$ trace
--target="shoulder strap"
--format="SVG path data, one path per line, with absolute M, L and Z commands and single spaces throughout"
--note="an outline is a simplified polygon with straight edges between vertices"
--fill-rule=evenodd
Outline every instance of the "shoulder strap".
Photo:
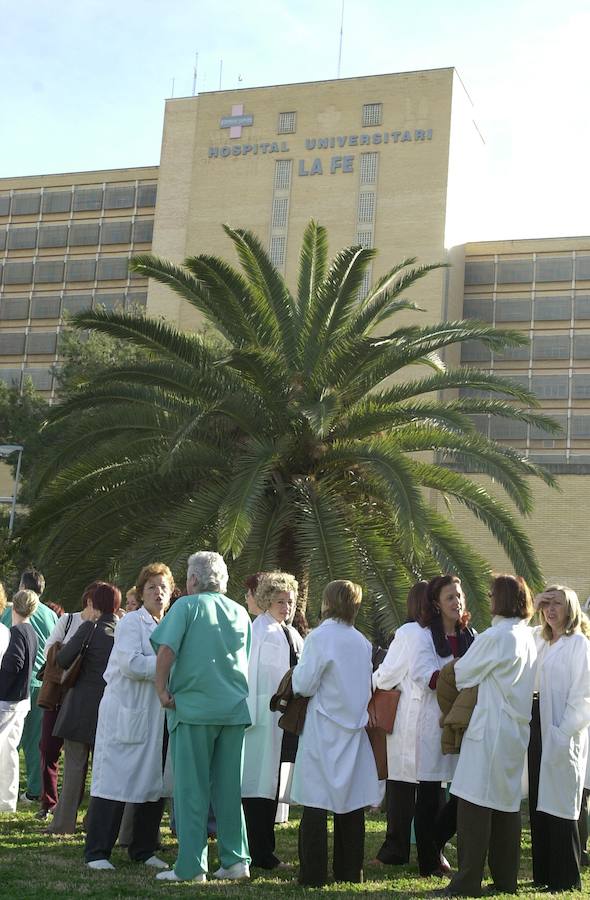
M 69 613 L 71 614 L 68 614 L 67 621 L 64 634 L 64 639 L 66 635 L 67 635 L 71 625 L 73 618 L 73 614 Z

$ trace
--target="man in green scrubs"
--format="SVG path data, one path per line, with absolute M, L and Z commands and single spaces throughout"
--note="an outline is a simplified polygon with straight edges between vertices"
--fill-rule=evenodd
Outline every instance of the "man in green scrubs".
M 174 791 L 175 815 L 179 846 L 178 856 L 173 870 L 157 873 L 158 880 L 207 880 L 207 821 L 210 801 L 216 817 L 219 853 L 221 868 L 213 874 L 218 878 L 248 878 L 250 859 L 241 802 L 240 790 L 244 731 L 250 720 L 246 699 L 248 695 L 247 672 L 251 641 L 250 619 L 245 609 L 224 595 L 228 578 L 226 565 L 219 553 L 199 552 L 188 558 L 187 596 L 179 598 L 151 635 L 151 642 L 157 654 L 156 688 L 162 704 L 166 709 L 175 782 Z
M 58 620 L 56 614 L 41 601 L 30 619 L 30 623 L 34 629 L 37 636 L 37 653 L 33 668 L 30 690 L 31 708 L 26 717 L 20 743 L 25 757 L 27 781 L 26 791 L 19 798 L 27 804 L 39 799 L 42 792 L 41 760 L 39 747 L 44 710 L 37 706 L 37 699 L 42 682 L 36 676 L 45 661 L 44 650 L 47 640 Z M 45 587 L 45 577 L 35 569 L 31 568 L 23 571 L 18 590 L 32 590 L 41 597 Z M 6 609 L 1 621 L 10 628 L 12 623 L 11 618 L 11 606 Z

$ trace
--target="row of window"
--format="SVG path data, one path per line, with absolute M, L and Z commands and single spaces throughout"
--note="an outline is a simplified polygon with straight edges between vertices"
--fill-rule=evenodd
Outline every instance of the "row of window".
M 568 333 L 558 335 L 534 335 L 531 346 L 509 348 L 493 354 L 495 360 L 501 361 L 510 360 L 529 360 L 532 356 L 532 360 L 569 360 L 573 355 L 573 359 L 590 359 L 590 334 L 582 334 L 574 335 L 572 349 L 572 339 Z M 482 343 L 477 341 L 463 343 L 461 353 L 461 362 L 490 362 L 492 358 L 491 350 Z
M 549 375 L 533 374 L 530 379 L 528 373 L 519 373 L 517 374 L 506 374 L 506 378 L 512 382 L 520 385 L 535 394 L 539 399 L 548 400 L 568 400 L 571 380 L 571 395 L 573 399 L 590 399 L 590 374 L 574 374 L 570 377 L 566 374 L 553 374 Z M 459 396 L 472 397 L 478 397 L 488 399 L 499 396 L 488 391 L 468 388 L 461 388 Z
M 54 375 L 53 368 L 43 367 L 29 367 L 25 366 L 24 368 L 12 368 L 0 369 L 0 380 L 4 382 L 7 386 L 20 388 L 25 378 L 29 378 L 32 382 L 34 387 L 38 390 L 48 391 L 52 389 Z
M 124 185 L 107 184 L 94 186 L 76 186 L 72 188 L 54 189 L 33 192 L 25 191 L 15 191 L 11 194 L 7 192 L 0 195 L 0 216 L 36 215 L 41 212 L 47 214 L 100 210 L 156 207 L 157 184 Z
M 34 262 L 30 261 L 10 261 L 0 265 L 0 280 L 6 285 L 41 283 L 85 282 L 89 281 L 114 280 L 141 277 L 128 272 L 129 260 L 128 256 L 102 256 L 101 258 L 81 259 L 73 257 L 66 260 L 56 260 L 38 259 Z
M 33 294 L 31 298 L 27 296 L 15 297 L 4 297 L 0 302 L 0 321 L 6 321 L 44 319 L 59 319 L 62 314 L 72 314 L 93 308 L 100 307 L 110 310 L 121 308 L 145 307 L 147 303 L 147 291 L 127 290 L 129 291 L 101 291 L 78 293 L 48 294 Z
M 503 440 L 524 441 L 528 439 L 533 441 L 548 440 L 566 441 L 590 438 L 590 415 L 571 415 L 568 427 L 568 417 L 564 415 L 552 415 L 552 417 L 563 429 L 561 434 L 553 435 L 542 429 L 535 426 L 530 426 L 523 422 L 491 416 L 481 415 L 475 415 L 472 419 L 477 430 L 494 439 Z
M 48 225 L 0 228 L 0 250 L 7 250 L 85 246 L 139 243 L 151 243 L 153 235 L 154 219 L 140 218 L 135 221 L 118 219 L 97 221 L 88 223 L 79 222 Z
M 363 105 L 362 112 L 362 127 L 376 126 L 382 124 L 383 118 L 383 107 L 382 103 L 371 103 Z M 297 114 L 295 111 L 279 112 L 277 130 L 279 134 L 284 134 L 295 133 Z
M 590 280 L 590 255 L 576 255 L 575 261 L 571 255 L 558 257 L 538 256 L 534 261 L 532 257 L 524 259 L 500 259 L 496 262 L 492 260 L 484 261 L 465 261 L 465 285 L 476 285 L 510 284 L 536 282 L 571 282 L 574 277 L 578 280 Z
M 552 296 L 536 296 L 533 302 L 530 298 L 510 298 L 498 297 L 495 302 L 489 298 L 473 297 L 465 298 L 463 308 L 463 315 L 467 318 L 472 318 L 486 322 L 497 322 L 505 322 L 514 321 L 523 322 L 538 321 L 570 321 L 572 317 L 572 299 L 574 319 L 590 319 L 590 295 L 577 294 L 573 299 L 570 293 Z

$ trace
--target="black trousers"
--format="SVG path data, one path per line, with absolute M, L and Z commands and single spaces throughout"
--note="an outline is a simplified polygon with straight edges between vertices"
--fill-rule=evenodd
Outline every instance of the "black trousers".
M 327 821 L 328 811 L 310 807 L 304 807 L 299 829 L 299 855 L 300 865 L 299 884 L 311 886 L 323 886 L 328 880 L 328 848 Z M 364 808 L 343 814 L 334 814 L 333 876 L 336 882 L 361 882 L 363 875 L 362 869 L 363 865 L 365 831 Z
M 528 755 L 529 785 L 529 807 L 532 847 L 533 880 L 536 884 L 546 886 L 552 891 L 575 890 L 581 888 L 580 871 L 580 839 L 577 821 L 559 818 L 537 810 L 542 743 L 540 721 L 539 702 L 536 698 L 533 702 Z
M 421 875 L 428 876 L 439 868 L 441 860 L 441 853 L 445 844 L 453 835 L 456 831 L 457 823 L 457 799 L 452 795 L 446 802 L 446 793 L 439 782 L 420 782 L 417 787 L 414 823 L 419 870 Z
M 458 857 L 458 872 L 453 876 L 447 891 L 454 896 L 480 896 L 485 863 L 487 858 L 495 889 L 507 893 L 516 893 L 520 858 L 520 847 L 521 825 L 520 812 L 502 812 L 484 807 L 459 799 L 457 811 Z
M 267 869 L 275 869 L 281 862 L 275 854 L 275 834 L 274 830 L 278 801 L 264 798 L 242 798 L 242 803 L 248 837 L 248 841 L 252 862 L 252 866 Z
M 87 830 L 85 846 L 85 861 L 89 862 L 101 859 L 109 859 L 118 835 L 126 803 L 92 796 L 87 816 Z M 144 862 L 154 854 L 158 841 L 158 834 L 165 802 L 163 798 L 157 801 L 134 805 L 134 811 L 132 840 L 128 847 L 129 857 L 135 861 Z
M 408 863 L 410 858 L 411 824 L 414 817 L 416 801 L 416 783 L 387 780 L 386 785 L 386 806 L 387 826 L 386 837 L 376 856 L 383 863 L 393 865 L 402 865 Z

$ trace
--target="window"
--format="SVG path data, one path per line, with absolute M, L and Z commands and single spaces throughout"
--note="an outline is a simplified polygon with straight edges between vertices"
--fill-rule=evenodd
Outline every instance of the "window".
M 270 240 L 270 246 L 269 253 L 271 261 L 276 268 L 283 268 L 285 257 L 285 248 L 286 240 L 284 236 L 272 236 Z
M 554 435 L 539 427 L 535 426 L 531 426 L 530 431 L 530 440 L 536 440 L 550 441 L 553 443 L 554 440 L 565 440 L 567 432 L 567 416 L 564 414 L 559 415 L 551 414 L 551 417 L 559 424 L 562 429 L 562 432 Z
M 373 223 L 375 212 L 375 194 L 371 192 L 362 192 L 359 194 L 358 215 L 358 221 L 362 223 Z
M 529 388 L 529 378 L 528 374 L 517 373 L 509 373 L 503 370 L 501 375 L 511 382 L 516 384 L 528 390 Z
M 7 228 L 0 228 L 0 250 L 4 250 L 6 245 L 7 232 Z
M 576 319 L 590 319 L 590 295 L 578 295 L 575 297 L 574 314 Z
M 74 211 L 81 211 L 100 210 L 102 207 L 103 191 L 101 186 L 97 188 L 76 188 L 74 194 Z
M 104 244 L 130 243 L 131 239 L 131 221 L 127 220 L 123 221 L 109 221 L 107 220 L 102 223 L 101 232 L 101 243 Z
M 489 299 L 471 298 L 465 298 L 463 306 L 463 317 L 470 318 L 485 322 L 492 322 L 493 316 L 493 304 Z
M 32 368 L 26 367 L 23 372 L 23 378 L 30 378 L 34 387 L 38 390 L 51 390 L 53 378 L 53 373 L 51 368 Z
M 534 312 L 535 320 L 556 321 L 558 320 L 567 321 L 571 320 L 571 309 L 572 305 L 571 296 L 567 295 L 559 295 L 551 297 L 537 297 L 534 304 Z
M 54 318 L 59 318 L 61 302 L 59 295 L 41 295 L 33 295 L 31 306 L 31 319 Z
M 533 342 L 533 359 L 564 359 L 569 360 L 570 354 L 570 339 L 569 335 L 552 335 L 550 336 L 535 336 Z
M 98 244 L 99 236 L 99 225 L 96 221 L 95 223 L 75 223 L 71 225 L 69 240 L 70 246 L 94 246 Z
M 29 301 L 28 297 L 22 297 L 8 298 L 4 297 L 0 305 L 0 318 L 2 321 L 28 319 Z
M 494 261 L 473 261 L 465 263 L 465 285 L 494 284 Z
M 296 112 L 292 111 L 293 112 L 280 112 L 278 120 L 278 133 L 281 134 L 294 133 L 296 130 Z
M 5 194 L 0 196 L 0 216 L 8 216 L 10 209 L 10 194 Z
M 590 256 L 586 255 L 584 256 L 576 256 L 575 265 L 575 276 L 577 280 L 590 280 Z M 0 204 L 2 199 L 0 198 Z
M 95 277 L 96 263 L 94 259 L 72 259 L 68 261 L 66 268 L 66 276 L 65 280 L 68 282 L 75 282 L 94 281 Z
M 0 378 L 8 387 L 20 387 L 22 373 L 20 368 L 6 368 L 4 369 L 0 369 Z
M 92 294 L 88 293 L 89 294 L 74 294 L 64 295 L 63 302 L 63 309 L 64 313 L 74 314 L 92 308 Z
M 372 103 L 368 104 L 364 104 L 362 111 L 362 126 L 364 127 L 381 125 L 382 121 L 382 103 Z
M 8 249 L 31 249 L 36 247 L 37 239 L 37 229 L 34 227 L 20 228 L 11 227 L 8 232 Z
M 152 219 L 137 219 L 133 226 L 133 243 L 151 243 L 153 238 L 154 220 Z
M 41 197 L 40 193 L 22 193 L 14 192 L 12 203 L 12 215 L 29 215 L 38 214 L 40 210 Z
M 590 438 L 590 416 L 574 415 L 571 421 L 571 439 L 582 438 Z
M 0 356 L 19 356 L 24 353 L 26 333 L 24 332 L 4 332 L 0 334 Z
M 104 280 L 127 279 L 128 275 L 128 267 L 129 261 L 127 257 L 104 257 L 98 261 L 97 274 L 97 280 Z
M 532 260 L 502 260 L 498 262 L 498 272 L 497 281 L 499 284 L 532 282 L 533 278 L 533 264 Z
M 495 350 L 494 357 L 495 360 L 504 361 L 515 360 L 528 361 L 530 356 L 530 348 L 528 345 L 523 347 L 510 347 L 500 352 Z
M 153 184 L 141 184 L 138 186 L 137 197 L 137 206 L 141 208 L 150 207 L 155 207 L 156 203 L 157 185 Z
M 483 343 L 476 341 L 467 341 L 462 344 L 461 349 L 461 361 L 484 361 L 488 362 L 491 361 L 491 352 Z
M 527 424 L 523 422 L 492 416 L 490 424 L 490 435 L 492 439 L 498 439 L 518 441 L 526 440 L 527 432 Z
M 69 212 L 71 207 L 72 197 L 71 191 L 45 191 L 43 195 L 43 213 L 60 213 Z
M 30 355 L 45 354 L 55 354 L 57 346 L 57 332 L 32 332 L 28 334 L 27 347 L 27 352 Z
M 135 291 L 127 293 L 127 301 L 126 306 L 127 308 L 140 307 L 146 307 L 147 303 L 147 291 Z
M 288 204 L 288 197 L 275 197 L 273 200 L 271 226 L 273 229 L 278 228 L 284 228 L 287 226 Z
M 575 399 L 590 399 L 590 375 L 584 374 L 574 374 L 572 381 L 572 397 Z
M 372 276 L 372 272 L 370 267 L 364 272 L 361 283 L 358 290 L 358 299 L 363 301 L 368 294 L 371 288 Z
M 40 248 L 46 248 L 63 247 L 67 246 L 68 236 L 68 225 L 45 225 L 40 227 L 39 232 L 38 244 Z
M 32 281 L 33 267 L 33 262 L 6 262 L 4 269 L 4 284 L 27 284 Z
M 274 190 L 288 190 L 290 186 L 291 180 L 292 160 L 277 160 L 275 163 L 275 167 Z
M 117 309 L 123 309 L 125 305 L 125 292 L 112 292 L 108 293 L 95 293 L 95 307 L 99 306 L 108 311 L 113 311 Z
M 487 436 L 489 429 L 489 420 L 487 415 L 482 415 L 474 414 L 469 417 L 475 429 L 480 433 Z
M 64 279 L 64 263 L 60 260 L 38 260 L 35 267 L 35 283 L 61 283 Z
M 104 209 L 110 209 L 129 208 L 135 206 L 135 186 L 121 186 L 107 185 L 105 194 Z
M 585 335 L 574 335 L 574 358 L 581 359 L 590 359 L 590 333 Z
M 533 375 L 532 380 L 532 392 L 540 399 L 551 399 L 568 400 L 568 375 Z
M 541 257 L 537 257 L 535 275 L 535 281 L 540 282 L 563 281 L 571 281 L 573 273 L 573 261 L 571 257 L 559 257 L 555 258 Z
M 499 299 L 496 303 L 496 321 L 500 322 L 515 321 L 524 321 L 529 322 L 531 318 L 531 300 Z
M 359 231 L 357 232 L 355 244 L 359 245 L 364 248 L 373 248 L 373 235 L 372 231 L 368 230 L 366 231 Z
M 374 152 L 367 153 L 361 153 L 360 158 L 360 184 L 375 184 L 377 180 L 378 158 L 378 153 Z

